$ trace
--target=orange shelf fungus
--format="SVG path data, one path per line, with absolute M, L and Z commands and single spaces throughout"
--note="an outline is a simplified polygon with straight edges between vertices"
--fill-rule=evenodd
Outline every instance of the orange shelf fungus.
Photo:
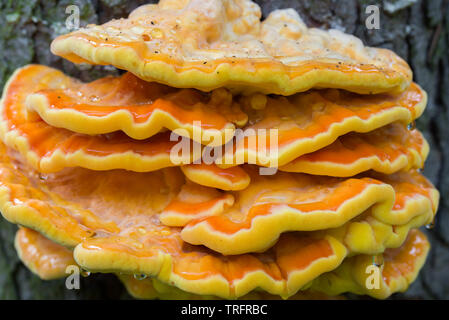
M 422 135 L 418 130 L 408 130 L 401 124 L 395 123 L 370 132 L 362 134 L 354 133 L 348 134 L 339 138 L 332 144 L 319 150 L 299 157 L 278 169 L 282 171 L 339 177 L 350 177 L 370 170 L 386 174 L 391 174 L 403 170 L 421 169 L 429 152 L 429 145 Z M 199 184 L 224 190 L 242 190 L 248 187 L 250 183 L 250 177 L 242 166 L 223 168 L 213 164 L 200 163 L 184 165 L 181 168 L 187 178 Z
M 185 179 L 180 169 L 172 168 L 149 173 L 135 173 L 119 170 L 96 172 L 79 168 L 71 168 L 43 177 L 20 163 L 16 153 L 10 150 L 11 156 L 7 156 L 4 149 L 0 169 L 1 193 L 0 210 L 8 220 L 36 230 L 56 242 L 73 248 L 76 263 L 87 270 L 106 272 L 120 272 L 151 275 L 163 282 L 192 293 L 203 295 L 213 295 L 224 298 L 236 298 L 244 295 L 259 287 L 270 293 L 287 297 L 294 294 L 314 278 L 337 267 L 349 252 L 346 246 L 339 240 L 327 234 L 283 234 L 272 248 L 262 253 L 252 253 L 226 257 L 202 247 L 189 245 L 181 239 L 181 229 L 163 226 L 157 217 L 173 199 L 186 198 L 187 208 L 191 207 L 188 202 L 197 201 L 204 202 L 206 187 L 198 194 L 179 196 L 184 193 Z M 210 188 L 210 197 L 223 201 L 222 193 Z M 373 181 L 373 185 L 382 185 Z
M 360 255 L 348 258 L 335 270 L 325 273 L 313 280 L 306 290 L 299 291 L 288 299 L 312 300 L 334 299 L 331 297 L 346 292 L 371 295 L 376 298 L 384 299 L 394 293 L 405 291 L 414 280 L 423 264 L 429 249 L 429 243 L 423 234 L 417 230 L 411 230 L 405 242 L 396 249 L 387 249 L 378 257 L 366 255 Z M 16 246 L 19 256 L 26 266 L 41 278 L 46 280 L 66 277 L 66 267 L 76 264 L 72 255 L 72 251 L 45 238 L 38 233 L 26 228 L 21 228 L 16 235 Z M 143 299 L 217 299 L 217 297 L 212 295 L 207 296 L 194 294 L 184 291 L 153 278 L 121 274 L 119 278 L 124 284 L 130 294 L 136 298 Z M 279 297 L 258 291 L 252 291 L 240 299 L 279 299 Z
M 312 238 L 299 235 L 285 235 L 270 252 L 263 254 L 249 254 L 230 258 L 215 254 L 204 248 L 191 246 L 182 241 L 178 228 L 170 228 L 159 224 L 157 213 L 163 209 L 183 182 L 183 174 L 175 168 L 145 174 L 122 171 L 94 172 L 84 169 L 70 169 L 51 175 L 40 181 L 38 174 L 31 174 L 28 178 L 15 167 L 21 164 L 1 164 L 1 212 L 8 220 L 34 229 L 56 242 L 75 248 L 74 255 L 76 262 L 85 269 L 94 271 L 135 273 L 153 275 L 162 281 L 196 294 L 211 294 L 224 298 L 233 298 L 241 296 L 259 287 L 273 294 L 289 296 L 321 273 L 332 270 L 339 265 L 346 254 L 346 247 L 331 237 Z
M 95 170 L 105 170 L 123 168 L 139 172 L 144 171 L 151 171 L 176 165 L 173 162 L 189 163 L 193 161 L 196 148 L 192 147 L 192 153 L 179 155 L 171 152 L 177 141 L 170 141 L 170 132 L 162 132 L 146 140 L 134 140 L 128 137 L 124 133 L 116 132 L 104 135 L 86 135 L 75 133 L 65 129 L 50 126 L 38 117 L 32 117 L 27 113 L 25 103 L 26 97 L 32 92 L 54 87 L 69 85 L 72 80 L 56 70 L 48 67 L 37 65 L 29 65 L 17 70 L 6 85 L 0 108 L 0 136 L 5 143 L 19 151 L 33 167 L 42 172 L 55 172 L 67 167 L 79 166 Z
M 406 291 L 409 286 L 416 278 L 425 261 L 427 255 L 430 248 L 430 244 L 424 234 L 418 230 L 411 230 L 406 241 L 401 247 L 394 249 L 388 249 L 381 255 L 379 267 L 371 256 L 361 255 L 346 259 L 344 263 L 337 269 L 320 277 L 313 281 L 310 290 L 315 291 L 324 292 L 330 295 L 337 295 L 346 292 L 350 292 L 361 295 L 369 295 L 378 299 L 385 299 L 395 293 Z
M 420 172 L 429 153 L 429 144 L 413 124 L 425 110 L 428 94 L 414 81 L 408 64 L 390 50 L 366 47 L 355 37 L 336 30 L 309 29 L 293 9 L 275 10 L 262 21 L 260 7 L 250 0 L 162 0 L 157 4 L 144 5 L 134 10 L 127 19 L 112 20 L 102 25 L 90 25 L 54 39 L 51 51 L 73 62 L 115 66 L 126 71 L 122 76 L 102 78 L 86 84 L 45 65 L 30 65 L 17 69 L 4 87 L 0 109 L 0 212 L 5 219 L 20 226 L 15 239 L 16 251 L 25 265 L 43 280 L 64 277 L 68 266 L 75 265 L 90 272 L 115 273 L 132 296 L 141 299 L 326 299 L 348 292 L 384 299 L 409 287 L 424 263 L 430 245 L 418 228 L 433 223 L 439 204 L 439 192 Z M 372 268 L 379 278 L 367 282 L 367 270 Z M 373 264 L 373 256 L 383 261 L 379 266 Z
M 316 216 L 304 217 L 301 213 L 298 218 L 303 220 L 302 231 L 309 231 L 338 226 L 373 207 L 373 215 L 384 222 L 399 224 L 406 223 L 412 218 L 423 213 L 436 211 L 438 194 L 431 184 L 417 173 L 399 173 L 395 176 L 380 176 L 377 180 L 365 177 L 347 179 L 312 176 L 303 174 L 279 173 L 274 176 L 257 176 L 256 168 L 250 166 L 245 169 L 255 177 L 249 187 L 242 191 L 225 193 L 187 181 L 179 168 L 170 168 L 148 173 L 134 173 L 123 170 L 117 170 L 98 172 L 80 168 L 68 168 L 57 173 L 42 175 L 21 163 L 18 155 L 10 150 L 10 156 L 6 155 L 7 150 L 3 147 L 3 158 L 1 164 L 1 174 L 3 190 L 8 196 L 3 203 L 3 214 L 8 217 L 32 218 L 34 214 L 21 212 L 24 204 L 29 204 L 45 217 L 50 209 L 49 204 L 57 208 L 64 205 L 67 219 L 69 216 L 68 205 L 61 197 L 72 199 L 77 209 L 73 214 L 86 216 L 82 219 L 83 229 L 91 229 L 96 232 L 101 230 L 111 232 L 119 231 L 117 224 L 124 224 L 122 214 L 130 218 L 129 212 L 141 212 L 149 215 L 161 213 L 162 221 L 174 212 L 184 216 L 192 215 L 193 224 L 208 220 L 193 221 L 197 212 L 202 216 L 219 217 L 226 219 L 232 215 L 220 215 L 228 208 L 249 208 L 239 214 L 259 213 L 263 216 L 268 215 L 283 202 L 292 214 L 300 213 L 302 208 L 306 212 L 316 213 Z M 154 212 L 152 207 L 145 208 L 146 202 L 158 204 Z M 121 203 L 122 210 L 113 209 L 112 203 Z M 123 202 L 124 194 L 129 206 L 128 210 Z M 82 233 L 86 239 L 92 232 Z M 59 219 L 66 217 L 58 212 Z M 20 224 L 27 225 L 26 221 L 21 220 Z M 19 191 L 26 186 L 27 192 Z M 237 197 L 239 204 L 233 203 Z M 107 223 L 101 222 L 106 217 Z M 382 178 L 389 183 L 382 182 Z
M 115 237 L 92 239 L 85 241 L 76 247 L 74 253 L 76 261 L 82 266 L 89 270 L 106 272 L 116 271 L 153 275 L 164 282 L 177 287 L 185 291 L 203 295 L 213 295 L 223 298 L 238 298 L 258 288 L 269 293 L 286 297 L 291 296 L 312 280 L 326 271 L 335 269 L 342 261 L 346 254 L 346 250 L 343 245 L 331 237 L 320 238 L 316 239 L 298 235 L 284 235 L 272 249 L 264 253 L 239 255 L 227 257 L 212 253 L 199 247 L 191 247 L 180 241 L 179 235 L 174 234 L 170 237 L 158 237 L 150 234 L 147 241 L 148 245 L 138 248 L 131 242 L 127 242 Z
M 289 95 L 316 87 L 344 89 L 360 93 L 374 93 L 390 91 L 401 91 L 408 87 L 412 79 L 412 73 L 406 62 L 389 50 L 365 47 L 359 39 L 337 30 L 325 31 L 307 27 L 293 9 L 275 10 L 261 23 L 261 11 L 258 5 L 249 0 L 214 0 L 205 5 L 203 0 L 175 1 L 163 0 L 157 5 L 140 6 L 127 19 L 113 20 L 100 26 L 92 25 L 55 39 L 51 46 L 52 52 L 76 63 L 86 62 L 91 64 L 112 65 L 131 72 L 147 81 L 155 81 L 176 87 L 200 89 L 206 91 L 222 87 L 242 92 L 258 91 L 263 93 Z
M 207 144 L 211 144 L 219 142 L 226 143 L 225 131 L 229 130 L 227 139 L 231 139 L 237 126 L 242 127 L 247 122 L 247 116 L 240 109 L 239 105 L 232 100 L 232 94 L 224 90 L 216 90 L 207 95 L 191 89 L 179 90 L 155 83 L 148 83 L 137 78 L 130 73 L 126 73 L 120 77 L 107 77 L 87 84 L 83 84 L 58 72 L 52 76 L 57 78 L 47 85 L 42 85 L 43 89 L 29 95 L 26 99 L 26 105 L 28 110 L 37 112 L 44 121 L 52 126 L 67 129 L 73 132 L 92 135 L 99 134 L 105 134 L 121 130 L 133 139 L 146 139 L 166 129 L 186 135 L 197 142 Z
M 331 176 L 338 177 L 350 177 L 366 171 L 371 170 L 386 174 L 392 174 L 401 170 L 419 169 L 423 167 L 429 152 L 429 146 L 426 140 L 418 130 L 409 130 L 399 123 L 395 123 L 364 134 L 351 133 L 341 137 L 332 144 L 319 150 L 299 157 L 279 168 L 281 171 L 294 172 L 301 172 L 310 174 Z
M 20 228 L 16 235 L 16 247 L 19 257 L 25 265 L 42 279 L 47 280 L 67 277 L 66 269 L 70 267 L 78 267 L 74 260 L 72 251 L 62 246 L 47 239 L 37 232 L 27 228 Z M 124 284 L 130 294 L 139 299 L 218 299 L 214 296 L 196 295 L 176 288 L 166 284 L 154 278 L 149 278 L 144 276 L 120 274 L 118 277 Z M 301 291 L 290 298 L 292 299 L 334 299 L 326 295 L 316 292 L 304 292 Z M 254 291 L 242 297 L 242 299 L 279 299 L 279 297 L 262 292 Z
M 225 169 L 220 168 L 212 164 L 208 165 L 203 163 L 201 164 L 189 164 L 181 167 L 181 169 L 187 178 L 196 183 L 202 185 L 220 189 L 223 190 L 231 190 L 233 191 L 246 189 L 250 183 L 250 177 L 243 168 L 237 166 Z
M 0 108 L 0 135 L 6 144 L 16 149 L 38 170 L 45 173 L 58 171 L 66 167 L 79 166 L 94 170 L 124 169 L 139 172 L 152 171 L 167 167 L 190 164 L 202 160 L 201 153 L 205 151 L 198 143 L 188 140 L 187 151 L 179 139 L 172 141 L 170 132 L 161 132 L 150 138 L 143 140 L 135 140 L 120 132 L 114 132 L 102 135 L 90 135 L 75 133 L 66 129 L 54 127 L 48 124 L 39 117 L 27 112 L 26 104 L 31 93 L 52 88 L 70 86 L 73 80 L 54 69 L 37 65 L 30 65 L 16 71 L 6 86 Z M 284 98 L 269 100 L 264 117 L 261 121 L 244 129 L 261 129 L 266 130 L 279 129 L 279 149 L 268 154 L 257 149 L 247 148 L 249 136 L 238 141 L 235 146 L 236 150 L 229 155 L 225 146 L 224 159 L 218 158 L 215 162 L 222 162 L 221 167 L 227 167 L 251 161 L 254 151 L 256 162 L 267 164 L 276 163 L 281 166 L 301 156 L 331 144 L 340 136 L 353 131 L 362 132 L 369 131 L 397 121 L 408 123 L 421 114 L 425 106 L 425 93 L 416 86 L 399 96 L 391 96 L 392 101 L 386 100 L 379 95 L 372 98 L 373 103 L 366 104 L 359 96 L 356 100 L 350 99 L 328 108 L 316 110 L 316 100 L 325 101 L 324 93 L 305 94 L 298 96 L 299 100 L 294 104 L 286 104 L 278 105 Z M 355 154 L 353 164 L 346 164 L 340 171 L 354 171 L 373 168 L 382 171 L 394 171 L 405 166 L 413 167 L 419 165 L 427 155 L 427 144 L 418 133 L 403 136 L 402 142 L 406 144 L 404 148 L 386 150 L 381 155 L 379 149 L 383 145 L 371 146 L 369 137 L 361 138 L 361 144 L 372 151 L 372 156 L 362 152 Z M 310 166 L 324 173 L 330 168 L 340 166 L 338 157 L 334 159 L 335 165 L 326 163 L 325 156 L 320 164 L 310 160 Z M 244 186 L 246 182 L 241 181 L 233 186 L 229 181 L 218 181 L 213 185 L 205 179 L 206 185 L 232 190 Z M 278 112 L 282 109 L 294 116 L 294 121 L 283 118 Z M 386 164 L 372 159 L 372 157 L 381 159 L 386 153 L 390 159 L 396 159 Z M 192 178 L 202 173 L 191 168 L 189 172 Z M 256 131 L 259 139 L 264 139 L 263 132 Z M 255 116 L 250 114 L 250 121 Z
M 301 156 L 321 149 L 333 143 L 339 137 L 352 132 L 365 133 L 375 130 L 396 122 L 400 122 L 406 125 L 412 122 L 422 114 L 425 108 L 427 100 L 426 94 L 417 84 L 412 84 L 406 91 L 399 95 L 383 94 L 364 96 L 335 90 L 313 91 L 286 97 L 267 98 L 266 108 L 260 110 L 247 108 L 243 110 L 249 115 L 248 125 L 244 127 L 244 134 L 238 135 L 232 148 L 226 148 L 216 160 L 217 165 L 224 167 L 246 163 L 254 163 L 261 166 L 283 166 Z
M 18 255 L 22 262 L 34 273 L 44 280 L 50 280 L 60 278 L 67 276 L 66 268 L 72 265 L 76 266 L 76 263 L 73 257 L 73 252 L 67 248 L 55 243 L 39 234 L 39 233 L 30 229 L 21 227 L 17 232 L 15 239 L 15 247 Z
M 195 295 L 170 286 L 163 283 L 154 278 L 148 278 L 141 280 L 129 275 L 118 275 L 119 278 L 125 286 L 129 293 L 134 297 L 138 299 L 155 299 L 155 298 L 167 300 L 214 300 L 219 299 L 215 296 Z M 287 299 L 292 300 L 343 300 L 344 296 L 330 296 L 320 292 L 312 292 L 308 290 L 302 290 Z M 278 296 L 269 294 L 261 291 L 253 291 L 239 298 L 241 300 L 278 300 L 283 298 Z
M 197 245 L 204 245 L 213 250 L 225 254 L 239 254 L 247 252 L 258 252 L 266 249 L 275 243 L 281 233 L 289 231 L 312 231 L 336 228 L 368 212 L 376 219 L 389 226 L 406 224 L 418 217 L 424 225 L 431 222 L 437 209 L 439 194 L 425 178 L 415 172 L 399 173 L 392 176 L 380 176 L 376 179 L 361 176 L 348 179 L 341 179 L 295 174 L 279 173 L 274 176 L 262 177 L 253 172 L 251 184 L 248 188 L 235 194 L 236 203 L 220 213 L 205 217 L 201 211 L 193 213 L 182 211 L 182 206 L 175 202 L 162 212 L 160 220 L 166 225 L 184 226 L 181 234 L 184 241 Z M 365 235 L 357 241 L 366 241 L 370 239 Z M 364 230 L 359 232 L 367 233 L 372 230 Z M 354 227 L 349 230 L 360 230 Z M 358 236 L 353 236 L 355 242 Z M 174 210 L 175 205 L 179 210 Z
M 410 231 L 406 241 L 403 245 L 395 249 L 386 249 L 385 252 L 376 257 L 369 255 L 359 255 L 346 259 L 337 269 L 319 276 L 308 285 L 306 290 L 302 290 L 288 299 L 325 300 L 333 298 L 341 298 L 341 294 L 348 292 L 360 295 L 368 295 L 378 299 L 385 299 L 398 292 L 404 292 L 416 278 L 425 261 L 430 245 L 424 234 L 415 229 Z M 142 299 L 154 299 L 157 295 L 170 299 L 215 299 L 210 296 L 204 297 L 190 294 L 166 285 L 154 279 L 137 280 L 131 276 L 119 276 L 122 281 L 133 296 Z M 272 299 L 277 298 L 263 293 L 255 292 L 241 298 L 258 299 Z

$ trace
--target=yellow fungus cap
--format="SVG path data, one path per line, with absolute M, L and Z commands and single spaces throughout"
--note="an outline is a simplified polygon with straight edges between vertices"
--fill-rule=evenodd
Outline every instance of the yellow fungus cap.
M 263 93 L 288 95 L 314 88 L 339 88 L 360 93 L 374 93 L 390 91 L 401 91 L 408 87 L 412 78 L 412 73 L 406 62 L 389 50 L 365 47 L 360 39 L 337 30 L 326 31 L 307 27 L 296 12 L 292 9 L 277 10 L 270 13 L 264 21 L 260 21 L 261 13 L 259 6 L 250 0 L 213 0 L 205 2 L 201 0 L 177 1 L 161 0 L 158 5 L 145 5 L 138 8 L 126 19 L 113 20 L 102 25 L 91 25 L 55 39 L 51 46 L 52 52 L 76 63 L 86 62 L 91 64 L 112 65 L 131 72 L 147 81 L 155 81 L 175 87 L 194 88 L 206 91 L 222 87 L 245 93 L 258 91 Z

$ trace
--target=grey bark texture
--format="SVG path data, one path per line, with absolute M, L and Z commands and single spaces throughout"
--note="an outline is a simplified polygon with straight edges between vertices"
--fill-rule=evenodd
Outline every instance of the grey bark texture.
M 428 260 L 418 279 L 405 294 L 396 294 L 393 299 L 415 298 L 420 299 L 449 299 L 449 16 L 449 0 L 257 0 L 265 15 L 277 8 L 295 8 L 310 27 L 335 28 L 357 35 L 368 45 L 392 49 L 408 61 L 414 71 L 415 79 L 429 94 L 429 104 L 424 115 L 416 124 L 423 131 L 431 146 L 431 152 L 424 171 L 441 192 L 441 202 L 435 228 L 427 233 L 433 245 Z M 80 67 L 52 55 L 49 50 L 50 40 L 65 32 L 66 6 L 73 4 L 78 5 L 81 13 L 81 26 L 90 23 L 102 23 L 114 18 L 125 17 L 133 8 L 150 1 L 134 0 L 0 0 L 0 89 L 14 69 L 29 63 L 39 63 L 56 67 L 67 73 L 86 81 L 118 72 L 110 67 Z M 113 275 L 93 275 L 82 280 L 81 290 L 66 290 L 63 280 L 43 281 L 30 273 L 20 262 L 13 247 L 13 240 L 16 227 L 0 218 L 0 299 L 107 299 L 130 298 Z M 368 30 L 364 24 L 368 14 L 364 11 L 368 5 L 377 5 L 381 9 L 380 30 Z

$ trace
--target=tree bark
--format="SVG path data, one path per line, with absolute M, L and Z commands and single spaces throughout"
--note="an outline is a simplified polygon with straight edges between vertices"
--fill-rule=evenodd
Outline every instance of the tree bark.
M 414 71 L 415 79 L 429 94 L 429 104 L 424 115 L 417 123 L 419 129 L 423 131 L 431 146 L 431 152 L 424 171 L 441 192 L 441 200 L 436 227 L 427 233 L 432 244 L 428 260 L 418 279 L 405 294 L 397 294 L 392 298 L 428 298 L 449 299 L 449 212 L 449 89 L 449 57 L 449 0 L 257 0 L 265 15 L 277 8 L 295 8 L 308 25 L 323 28 L 335 28 L 357 35 L 368 45 L 392 49 L 408 61 Z M 0 89 L 13 70 L 28 63 L 39 63 L 56 67 L 67 73 L 87 81 L 109 74 L 117 74 L 116 69 L 109 67 L 80 67 L 52 55 L 49 50 L 50 40 L 65 32 L 66 6 L 73 4 L 78 5 L 81 11 L 81 26 L 90 23 L 102 23 L 114 18 L 125 17 L 133 8 L 150 1 L 134 0 L 0 0 Z M 63 280 L 51 281 L 42 281 L 28 271 L 19 261 L 13 247 L 13 241 L 16 227 L 0 218 L 0 299 L 50 299 L 129 298 L 120 284 L 113 275 L 93 275 L 82 281 L 80 290 L 71 291 L 66 289 Z M 368 30 L 365 26 L 366 15 L 365 8 L 369 5 L 377 5 L 381 8 L 380 30 Z

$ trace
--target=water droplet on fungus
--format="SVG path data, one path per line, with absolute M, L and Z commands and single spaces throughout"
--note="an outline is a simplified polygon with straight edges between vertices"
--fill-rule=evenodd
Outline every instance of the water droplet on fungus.
M 134 274 L 134 277 L 135 279 L 141 281 L 139 280 L 143 280 L 147 278 L 147 275 L 143 274 Z

